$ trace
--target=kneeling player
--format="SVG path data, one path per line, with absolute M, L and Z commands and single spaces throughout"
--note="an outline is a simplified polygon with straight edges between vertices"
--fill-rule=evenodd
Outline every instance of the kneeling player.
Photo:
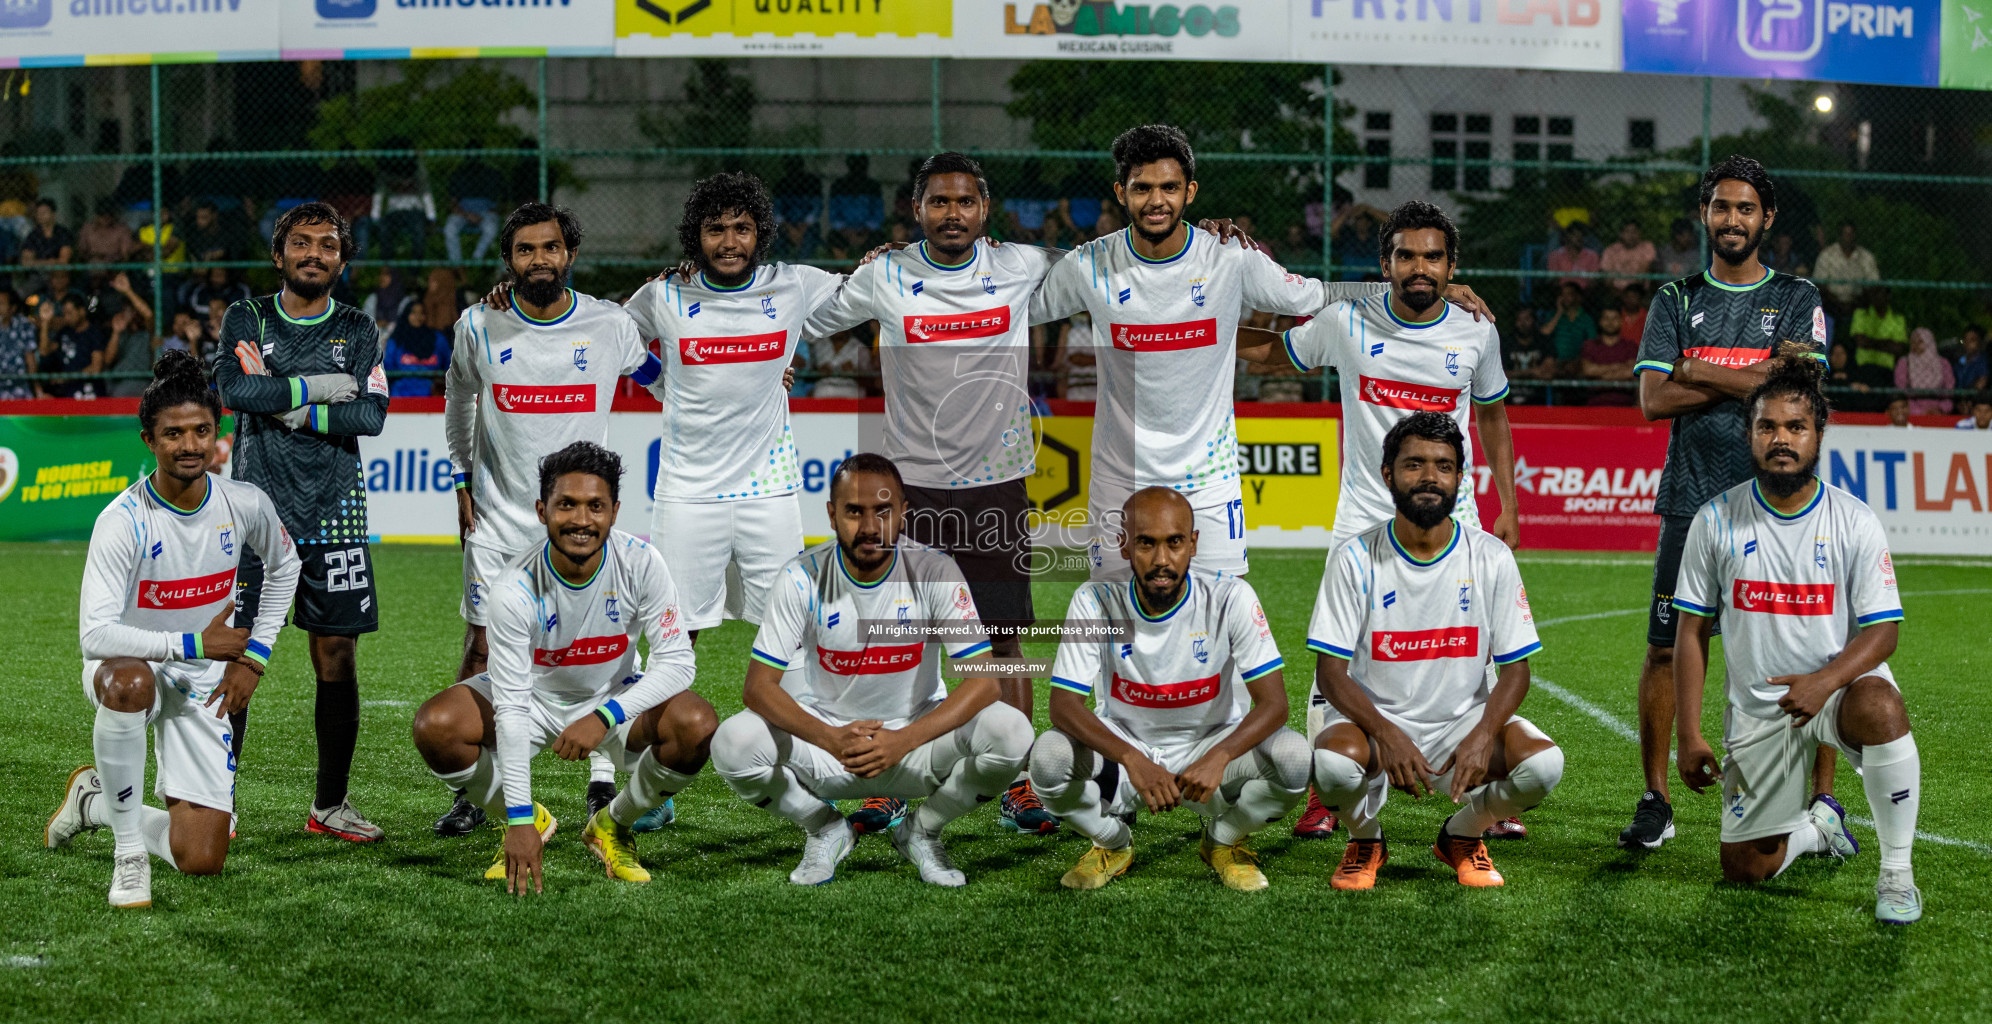
M 988 653 L 990 645 L 964 577 L 951 557 L 900 537 L 906 506 L 901 478 L 891 460 L 865 452 L 844 460 L 830 485 L 829 515 L 837 538 L 808 549 L 787 564 L 771 590 L 746 677 L 742 711 L 722 724 L 713 742 L 714 768 L 739 796 L 799 825 L 805 832 L 804 855 L 789 879 L 800 886 L 828 883 L 855 842 L 855 833 L 828 800 L 882 797 L 926 799 L 891 836 L 894 847 L 931 885 L 962 886 L 966 876 L 951 863 L 938 837 L 945 824 L 1001 793 L 1015 780 L 1032 744 L 1032 726 L 1022 712 L 996 700 L 1000 688 L 994 676 L 971 676 L 949 693 L 940 679 L 941 651 L 956 660 Z M 795 658 L 806 658 L 797 693 L 782 688 L 783 674 Z
M 1836 747 L 1861 771 L 1881 848 L 1875 917 L 1883 923 L 1908 924 L 1921 918 L 1923 904 L 1909 863 L 1920 798 L 1920 762 L 1902 699 L 1885 659 L 1896 649 L 1902 610 L 1884 533 L 1874 513 L 1860 499 L 1815 477 L 1828 411 L 1816 368 L 1805 360 L 1782 359 L 1744 404 L 1755 479 L 1725 491 L 1702 508 L 1689 530 L 1673 604 L 1680 611 L 1674 662 L 1681 778 L 1698 793 L 1717 780 L 1722 783 L 1721 867 L 1726 880 L 1749 885 L 1776 876 L 1803 854 L 1852 854 L 1858 847 L 1830 799 L 1805 800 L 1816 747 Z M 1725 624 L 1726 758 L 1720 768 L 1700 729 L 1710 624 L 1719 610 Z
M 562 759 L 579 760 L 600 748 L 632 775 L 629 786 L 589 818 L 585 840 L 613 879 L 649 881 L 634 851 L 629 825 L 683 788 L 704 764 L 717 719 L 710 704 L 688 689 L 695 676 L 693 652 L 683 630 L 675 585 L 654 547 L 614 528 L 622 469 L 618 455 L 583 440 L 545 457 L 540 464 L 539 520 L 545 524 L 546 541 L 515 557 L 491 584 L 487 597 L 488 670 L 448 688 L 421 706 L 414 721 L 414 742 L 436 777 L 470 801 L 509 822 L 503 844 L 485 878 L 506 880 L 508 892 L 522 893 L 541 884 L 541 849 L 558 824 L 531 796 L 530 759 L 548 745 Z M 636 672 L 636 638 L 640 631 L 650 651 L 643 672 Z
M 1383 439 L 1382 477 L 1396 508 L 1394 517 L 1331 553 L 1316 603 L 1307 646 L 1319 653 L 1316 684 L 1334 711 L 1314 750 L 1315 785 L 1324 804 L 1341 812 L 1352 838 L 1330 883 L 1337 889 L 1370 889 L 1388 856 L 1377 818 L 1392 785 L 1413 795 L 1442 790 L 1463 806 L 1443 823 L 1433 851 L 1468 886 L 1504 885 L 1481 840 L 1489 825 L 1537 806 L 1560 781 L 1565 760 L 1559 748 L 1531 723 L 1515 714 L 1529 687 L 1528 656 L 1541 649 L 1513 554 L 1497 537 L 1450 518 L 1460 481 L 1464 439 L 1457 425 L 1446 415 L 1422 411 L 1395 424 Z M 1485 667 L 1497 665 L 1497 682 L 1488 687 Z
M 223 868 L 232 829 L 235 761 L 227 716 L 248 706 L 299 581 L 301 561 L 271 502 L 257 486 L 210 475 L 221 405 L 195 358 L 171 350 L 161 359 L 139 405 L 141 435 L 158 468 L 113 501 L 97 516 L 87 556 L 80 606 L 83 689 L 96 709 L 93 738 L 96 766 L 77 769 L 45 833 L 48 847 L 65 847 L 78 832 L 110 825 L 116 849 L 109 903 L 118 907 L 147 907 L 151 903 L 149 851 L 186 874 L 216 874 Z M 265 599 L 251 629 L 231 628 L 234 586 L 245 541 L 263 557 Z M 159 774 L 155 788 L 168 810 L 143 805 L 147 722 L 154 727 Z
M 1122 508 L 1122 554 L 1133 570 L 1129 581 L 1084 583 L 1071 600 L 1066 621 L 1072 625 L 1112 623 L 1129 629 L 1131 636 L 1061 642 L 1054 669 L 1050 713 L 1054 729 L 1040 737 L 1031 754 L 1031 775 L 1046 806 L 1094 844 L 1060 883 L 1074 889 L 1099 889 L 1128 868 L 1133 857 L 1127 817 L 1143 804 L 1155 815 L 1185 804 L 1207 819 L 1200 853 L 1227 887 L 1248 892 L 1268 886 L 1245 836 L 1286 814 L 1306 793 L 1309 771 L 1306 740 L 1285 725 L 1289 711 L 1280 656 L 1252 587 L 1238 577 L 1193 577 L 1189 570 L 1198 545 L 1194 511 L 1182 493 L 1152 486 L 1135 493 Z M 1236 691 L 1241 682 L 1251 695 L 1247 712 Z M 1086 708 L 1087 696 L 1095 697 L 1097 711 Z

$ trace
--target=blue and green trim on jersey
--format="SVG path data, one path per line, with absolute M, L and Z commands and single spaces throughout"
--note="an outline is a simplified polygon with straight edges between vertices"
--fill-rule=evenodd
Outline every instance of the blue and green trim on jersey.
M 1541 641 L 1535 641 L 1522 648 L 1510 653 L 1492 655 L 1492 661 L 1497 665 L 1505 665 L 1529 658 L 1542 649 Z
M 1897 608 L 1870 613 L 1863 616 L 1857 616 L 1856 624 L 1863 627 L 1886 622 L 1899 622 L 1904 621 L 1904 614 L 1902 609 Z
M 142 482 L 151 498 L 161 506 L 176 515 L 184 518 L 196 515 L 205 508 L 214 493 L 215 487 L 213 479 L 207 480 L 207 489 L 202 497 L 201 503 L 191 510 L 185 510 L 164 499 L 153 486 L 152 478 L 149 474 Z
M 1781 513 L 1767 501 L 1762 493 L 1760 482 L 1754 479 L 1751 483 L 1751 495 L 1760 508 L 1780 521 L 1790 522 L 1804 518 L 1816 509 L 1822 502 L 1826 491 L 1826 486 L 1815 478 L 1814 483 L 1815 490 L 1813 495 L 1799 511 L 1789 514 Z
M 1149 265 L 1165 265 L 1181 259 L 1191 249 L 1197 229 L 1185 221 L 1182 225 L 1185 230 L 1185 238 L 1182 248 L 1171 256 L 1160 258 L 1150 258 L 1143 256 L 1137 251 L 1132 242 L 1134 230 L 1132 226 L 1122 229 L 1123 238 L 1129 252 L 1140 262 Z
M 1352 661 L 1354 652 L 1310 637 L 1305 645 L 1308 649 L 1347 661 Z
M 1240 675 L 1241 681 L 1249 683 L 1283 668 L 1283 659 L 1277 656 L 1274 659 L 1256 668 L 1245 670 Z
M 1406 562 L 1419 567 L 1429 567 L 1442 561 L 1456 549 L 1463 533 L 1457 521 L 1447 518 L 1453 529 L 1452 534 L 1445 548 L 1428 560 L 1419 560 L 1399 543 L 1394 532 L 1394 521 L 1386 525 L 1386 535 L 1392 547 Z
M 271 648 L 253 639 L 246 642 L 243 657 L 254 662 L 260 667 L 267 668 L 268 662 L 271 655 Z
M 1391 321 L 1399 327 L 1411 330 L 1423 330 L 1438 326 L 1446 320 L 1449 314 L 1449 304 L 1441 298 L 1439 302 L 1441 309 L 1439 315 L 1432 319 L 1422 322 L 1414 322 L 1406 320 L 1396 314 L 1390 302 L 1386 301 L 1382 304 L 1384 311 Z
M 943 263 L 935 259 L 930 252 L 927 243 L 923 240 L 918 246 L 920 258 L 931 267 L 940 271 L 954 272 L 966 269 L 974 264 L 978 255 L 973 245 L 962 263 L 952 265 Z
M 1189 598 L 1195 581 L 1195 576 L 1186 576 L 1183 588 L 1176 601 L 1169 609 L 1157 615 L 1149 614 L 1142 603 L 1140 593 L 1134 580 L 1130 579 L 1127 584 L 1130 602 L 1143 620 L 1150 622 L 1159 622 L 1166 621 L 1182 608 Z
M 579 298 L 571 287 L 564 290 L 564 295 L 569 301 L 567 310 L 556 317 L 548 319 L 541 319 L 530 316 L 516 300 L 511 303 L 512 311 L 524 322 L 535 327 L 551 327 L 561 324 L 571 317 L 579 307 Z
M 750 647 L 750 658 L 777 669 L 785 671 L 791 667 L 789 662 L 755 648 Z
M 1669 602 L 1673 608 L 1702 617 L 1715 617 L 1716 609 L 1685 601 L 1675 595 Z
M 536 805 L 528 804 L 526 805 L 508 805 L 506 809 L 508 826 L 519 825 L 535 825 L 537 817 L 536 812 Z
M 547 569 L 558 583 L 567 590 L 576 592 L 586 590 L 599 578 L 607 560 L 607 544 L 601 549 L 597 566 L 587 579 L 579 584 L 570 583 L 554 566 L 551 560 L 551 541 L 543 544 L 542 559 Z
M 1090 685 L 1064 677 L 1053 675 L 1051 681 L 1054 687 L 1084 696 L 1091 696 L 1093 691 Z
M 876 588 L 890 577 L 896 565 L 899 552 L 896 544 L 892 552 L 891 559 L 884 573 L 880 575 L 878 579 L 868 583 L 858 580 L 850 571 L 845 561 L 841 545 L 836 553 L 836 563 L 849 583 L 864 590 L 871 590 Z
M 339 305 L 336 299 L 327 299 L 326 308 L 318 315 L 305 318 L 294 317 L 285 310 L 283 299 L 288 290 L 277 293 L 273 298 L 273 306 L 278 316 L 289 323 L 301 326 L 314 326 L 325 322 Z

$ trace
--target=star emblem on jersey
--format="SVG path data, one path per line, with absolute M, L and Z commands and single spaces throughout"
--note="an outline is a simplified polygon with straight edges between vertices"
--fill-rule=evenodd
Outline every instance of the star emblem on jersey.
M 1770 337 L 1774 333 L 1777 311 L 1762 311 L 1761 326 L 1762 331 L 1766 337 Z

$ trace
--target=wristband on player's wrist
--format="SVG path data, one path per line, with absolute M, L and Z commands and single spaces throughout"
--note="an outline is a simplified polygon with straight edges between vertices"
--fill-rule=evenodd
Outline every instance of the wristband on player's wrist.
M 453 483 L 454 489 L 459 490 L 467 489 L 470 485 L 469 476 L 467 473 L 455 473 L 453 476 Z

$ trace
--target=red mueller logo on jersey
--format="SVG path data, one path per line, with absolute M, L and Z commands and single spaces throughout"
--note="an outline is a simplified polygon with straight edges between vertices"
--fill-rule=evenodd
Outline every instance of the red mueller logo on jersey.
M 562 650 L 535 649 L 533 664 L 544 667 L 558 667 L 570 665 L 590 665 L 606 663 L 620 658 L 629 647 L 629 637 L 620 635 L 578 639 Z
M 232 596 L 236 571 L 232 568 L 225 571 L 202 577 L 170 581 L 146 580 L 140 583 L 137 606 L 142 609 L 184 609 L 201 607 Z
M 839 675 L 865 675 L 894 673 L 914 668 L 921 663 L 925 641 L 908 644 L 885 646 L 872 646 L 860 651 L 839 651 L 817 646 L 817 655 L 820 666 L 831 673 Z
M 787 331 L 777 331 L 764 334 L 736 337 L 681 338 L 679 343 L 682 362 L 689 364 L 716 364 L 777 360 L 786 348 Z
M 596 411 L 596 385 L 563 385 L 541 386 L 493 384 L 493 399 L 499 409 L 508 413 L 535 414 L 552 414 Z
M 1173 324 L 1142 325 L 1112 324 L 1110 330 L 1113 346 L 1121 350 L 1141 352 L 1172 351 L 1214 346 L 1217 342 L 1215 319 L 1206 319 Z
M 937 316 L 907 316 L 903 318 L 904 332 L 908 343 L 916 343 L 997 336 L 1007 333 L 1010 328 L 1010 311 L 1007 306 L 978 312 Z
M 1359 379 L 1359 397 L 1361 401 L 1376 405 L 1420 411 L 1451 412 L 1457 407 L 1460 393 L 1458 389 L 1449 389 L 1361 375 Z
M 1833 614 L 1835 602 L 1835 584 L 1794 584 L 1738 579 L 1733 584 L 1732 603 L 1735 610 L 1775 614 L 1816 616 Z
M 1698 346 L 1685 350 L 1684 355 L 1725 367 L 1737 368 L 1746 367 L 1762 361 L 1769 357 L 1772 352 L 1769 348 Z
M 1112 683 L 1112 695 L 1123 703 L 1143 708 L 1164 709 L 1187 707 L 1206 703 L 1214 699 L 1218 693 L 1220 677 L 1216 675 L 1177 683 L 1161 684 L 1148 684 L 1132 681 L 1115 672 Z
M 1475 657 L 1479 655 L 1478 628 L 1469 626 L 1426 630 L 1377 632 L 1372 635 L 1371 657 L 1377 661 L 1408 661 Z

